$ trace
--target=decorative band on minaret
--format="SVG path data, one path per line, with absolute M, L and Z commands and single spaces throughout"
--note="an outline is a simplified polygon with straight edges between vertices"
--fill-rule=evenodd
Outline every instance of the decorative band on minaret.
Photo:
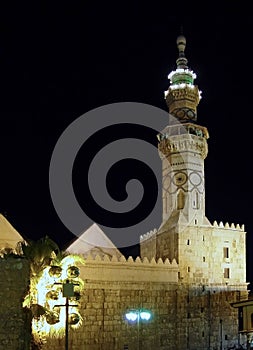
M 168 89 L 165 93 L 165 97 L 167 105 L 169 109 L 169 113 L 179 120 L 179 122 L 184 123 L 189 121 L 194 122 L 197 120 L 197 107 L 201 97 L 201 93 L 196 85 L 194 85 L 194 79 L 196 78 L 196 74 L 189 69 L 187 65 L 188 61 L 185 56 L 186 39 L 183 35 L 177 36 L 177 45 L 179 53 L 179 56 L 176 62 L 177 67 L 176 71 L 172 71 L 168 76 L 171 84 Z

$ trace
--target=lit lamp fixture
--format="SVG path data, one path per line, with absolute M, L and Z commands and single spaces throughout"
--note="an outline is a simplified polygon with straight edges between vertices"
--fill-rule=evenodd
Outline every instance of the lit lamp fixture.
M 73 326 L 78 324 L 80 320 L 80 315 L 76 312 L 69 313 L 69 308 L 72 307 L 76 307 L 79 305 L 75 305 L 69 304 L 69 301 L 76 295 L 74 289 L 75 286 L 79 286 L 79 283 L 73 283 L 73 281 L 66 279 L 62 284 L 62 295 L 65 300 L 66 300 L 64 304 L 59 304 L 54 306 L 59 307 L 65 307 L 66 311 L 65 324 L 65 350 L 68 350 L 68 341 L 69 325 Z M 67 273 L 68 277 L 75 279 L 79 276 L 80 272 L 79 268 L 75 266 L 69 266 L 67 269 Z
M 62 272 L 62 268 L 59 266 L 51 266 L 49 269 L 48 274 L 49 272 L 50 277 L 59 278 L 61 277 Z
M 126 320 L 132 323 L 133 323 L 137 322 L 137 326 L 138 344 L 138 350 L 139 348 L 140 343 L 139 340 L 139 328 L 140 320 L 145 322 L 150 320 L 152 314 L 151 313 L 149 310 L 137 309 L 133 309 L 131 310 L 125 314 Z
M 133 322 L 134 322 L 139 319 L 147 321 L 151 318 L 151 313 L 150 311 L 138 310 L 132 310 L 125 314 L 127 320 Z
M 77 278 L 79 276 L 80 272 L 79 268 L 75 266 L 69 266 L 67 269 L 67 274 L 69 278 Z
M 82 317 L 80 314 L 78 309 L 81 296 L 81 291 L 83 287 L 83 282 L 80 276 L 80 271 L 78 267 L 74 265 L 74 257 L 71 255 L 66 257 L 62 261 L 61 266 L 55 265 L 50 265 L 43 269 L 40 277 L 33 280 L 31 282 L 30 290 L 25 299 L 22 306 L 26 307 L 29 306 L 32 312 L 33 317 L 32 322 L 32 330 L 35 340 L 46 342 L 46 337 L 49 336 L 60 338 L 65 335 L 65 350 L 68 350 L 68 338 L 69 326 L 73 329 L 79 328 L 82 323 Z

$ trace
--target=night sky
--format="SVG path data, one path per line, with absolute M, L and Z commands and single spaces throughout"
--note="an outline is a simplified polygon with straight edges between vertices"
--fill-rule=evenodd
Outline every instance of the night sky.
M 177 51 L 176 40 L 182 29 L 187 40 L 186 53 L 189 68 L 197 74 L 195 82 L 203 94 L 198 108 L 198 124 L 208 127 L 210 138 L 208 142 L 209 152 L 205 162 L 206 186 L 206 214 L 210 221 L 244 224 L 247 235 L 247 281 L 253 281 L 251 249 L 253 242 L 253 228 L 251 199 L 253 195 L 251 165 L 252 136 L 251 129 L 252 107 L 252 77 L 250 47 L 253 17 L 244 14 L 243 19 L 235 10 L 225 15 L 219 14 L 206 18 L 197 16 L 192 17 L 182 12 L 177 15 L 170 11 L 169 4 L 161 6 L 137 2 L 111 6 L 105 3 L 77 2 L 53 4 L 42 2 L 9 4 L 0 14 L 0 78 L 1 100 L 0 106 L 1 130 L 1 180 L 0 211 L 23 236 L 33 239 L 48 235 L 62 247 L 75 238 L 58 217 L 51 200 L 48 182 L 49 165 L 54 146 L 64 130 L 81 115 L 97 107 L 118 102 L 140 102 L 167 110 L 163 94 L 169 85 L 168 74 L 176 68 Z M 75 185 L 78 189 L 78 176 Z M 128 249 L 131 254 L 136 250 Z

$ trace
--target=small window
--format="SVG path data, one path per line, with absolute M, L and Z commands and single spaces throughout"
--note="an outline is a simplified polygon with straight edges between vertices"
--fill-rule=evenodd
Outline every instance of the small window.
M 239 331 L 242 331 L 243 329 L 243 307 L 239 307 L 238 313 L 239 317 L 239 323 L 238 327 Z M 253 323 L 253 317 L 252 319 L 253 313 L 251 316 L 252 325 Z
M 206 260 L 204 256 L 203 257 L 203 262 L 207 261 Z
M 202 333 L 202 337 L 206 336 L 205 335 L 203 330 Z
M 230 269 L 228 268 L 224 268 L 224 278 L 230 278 Z
M 190 272 L 190 267 L 188 265 L 187 271 Z
M 190 240 L 188 238 L 187 242 L 187 245 L 190 245 Z
M 184 208 L 185 202 L 185 196 L 183 192 L 181 191 L 180 190 L 177 196 L 177 209 L 179 210 Z
M 196 190 L 193 194 L 193 209 L 199 209 L 199 195 L 197 191 Z
M 200 310 L 201 312 L 202 314 L 204 312 L 204 308 L 202 306 Z
M 224 247 L 223 250 L 224 258 L 229 258 L 229 248 L 228 247 Z

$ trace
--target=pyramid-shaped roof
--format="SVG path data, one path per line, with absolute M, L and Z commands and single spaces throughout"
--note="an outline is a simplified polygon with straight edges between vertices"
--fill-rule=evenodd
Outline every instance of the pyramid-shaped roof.
M 110 257 L 114 256 L 118 257 L 122 257 L 122 254 L 113 243 L 95 222 L 71 244 L 65 250 L 72 254 L 81 254 L 85 256 L 92 255 L 94 256 L 99 255 L 103 257 L 106 255 Z
M 14 249 L 14 251 L 16 247 L 18 242 L 24 241 L 24 239 L 18 232 L 2 214 L 0 214 L 0 250 L 7 248 Z

